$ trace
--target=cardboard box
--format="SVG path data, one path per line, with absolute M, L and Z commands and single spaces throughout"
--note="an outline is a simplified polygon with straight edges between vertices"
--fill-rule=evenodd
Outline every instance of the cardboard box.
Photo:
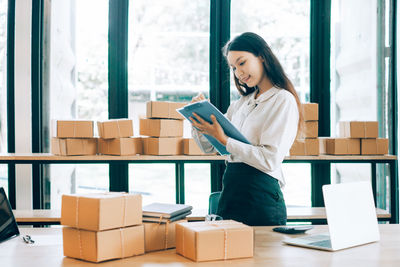
M 304 122 L 302 126 L 303 126 L 298 133 L 297 137 L 296 139 L 315 138 L 319 137 L 318 136 L 318 121 L 307 121 L 305 122 Z
M 332 139 L 329 137 L 320 137 L 318 138 L 319 144 L 319 151 L 320 155 L 327 154 L 326 149 L 326 140 L 328 139 Z
M 70 257 L 84 260 L 92 262 L 99 262 L 113 259 L 124 258 L 144 254 L 144 228 L 142 224 L 137 226 L 129 227 L 97 232 L 67 227 L 63 227 L 63 247 L 64 255 Z
M 57 121 L 52 121 L 53 137 L 62 138 L 93 138 L 94 134 L 93 133 L 93 121 L 83 120 L 55 120 Z
M 205 155 L 205 154 L 197 144 L 194 139 L 190 138 L 186 138 L 184 139 L 183 140 L 183 154 L 188 155 Z
M 325 142 L 326 142 L 326 152 L 327 154 L 336 155 L 359 155 L 360 153 L 360 139 L 350 138 L 327 138 Z
M 312 139 L 301 139 L 295 140 L 290 150 L 290 154 L 291 156 L 302 155 L 319 155 L 319 140 L 316 138 Z
M 318 103 L 302 103 L 301 106 L 303 114 L 303 117 L 304 121 L 318 121 L 318 114 L 319 116 L 318 109 Z
M 132 120 L 128 119 L 115 119 L 113 120 L 104 121 L 100 122 L 97 122 L 99 136 L 104 139 L 120 138 L 133 136 L 133 125 Z
M 342 121 L 340 122 L 339 123 L 339 127 L 340 137 L 345 138 L 377 138 L 378 136 L 378 122 L 376 121 Z
M 99 139 L 98 147 L 98 151 L 100 154 L 109 155 L 130 155 L 143 154 L 143 151 L 142 138 L 138 137 L 134 138 L 127 138 L 105 139 Z
M 97 138 L 87 138 L 83 139 L 69 138 L 63 139 L 55 138 L 51 138 L 51 153 L 55 155 L 69 156 L 72 155 L 96 155 L 97 151 Z
M 182 155 L 183 153 L 183 147 L 182 142 L 183 138 L 170 137 L 166 137 L 164 138 L 143 138 L 143 146 L 144 154 L 147 155 Z
M 186 105 L 188 104 L 186 103 L 169 102 L 163 101 L 150 101 L 146 103 L 146 117 L 149 118 L 155 118 L 176 119 L 181 120 L 185 119 L 175 110 L 181 108 Z
M 157 119 L 140 119 L 140 135 L 155 137 L 183 137 L 183 120 Z
M 145 252 L 157 251 L 162 250 L 168 249 L 176 247 L 175 236 L 175 230 L 176 224 L 182 222 L 186 222 L 186 220 L 175 221 L 177 222 L 167 223 L 148 223 L 150 222 L 143 223 L 144 227 L 145 245 Z
M 384 138 L 378 138 L 376 139 L 361 139 L 361 154 L 366 155 L 381 155 L 388 154 L 389 144 L 389 140 Z
M 216 221 L 194 222 L 178 223 L 176 226 L 176 251 L 177 253 L 194 261 L 206 261 L 253 257 L 253 246 L 254 242 L 253 237 L 253 228 L 238 222 L 230 220 L 226 220 L 224 221 Z
M 139 194 L 132 194 L 111 192 L 109 193 L 102 193 L 79 195 L 62 195 L 61 220 L 61 224 L 64 225 L 86 230 L 99 231 L 142 224 L 142 196 Z

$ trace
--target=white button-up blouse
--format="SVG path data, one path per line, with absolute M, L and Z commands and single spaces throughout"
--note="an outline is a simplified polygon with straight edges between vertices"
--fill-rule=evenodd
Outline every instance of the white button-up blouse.
M 231 138 L 228 138 L 226 149 L 231 153 L 228 158 L 228 162 L 242 162 L 254 167 L 263 172 L 277 179 L 281 187 L 285 186 L 285 181 L 281 167 L 284 158 L 288 153 L 296 137 L 298 126 L 299 114 L 297 104 L 294 96 L 286 90 L 273 87 L 255 99 L 255 92 L 241 98 L 230 105 L 225 115 L 232 123 L 252 144 L 247 144 Z M 204 152 L 209 153 L 216 152 L 215 148 L 210 144 L 206 138 L 193 127 L 192 133 L 193 137 Z

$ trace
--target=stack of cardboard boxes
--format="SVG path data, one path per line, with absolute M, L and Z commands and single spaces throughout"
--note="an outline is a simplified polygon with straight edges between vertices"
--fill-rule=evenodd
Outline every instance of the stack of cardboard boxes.
M 378 121 L 343 121 L 339 123 L 339 129 L 341 140 L 346 140 L 347 144 L 347 154 L 351 153 L 365 155 L 382 155 L 388 153 L 388 139 L 382 138 L 378 138 Z M 327 150 L 331 150 L 329 154 L 334 154 L 345 153 L 346 151 L 345 145 L 340 146 L 336 146 L 333 148 L 329 148 L 329 141 L 327 144 Z M 358 150 L 351 151 L 351 146 L 358 147 Z
M 378 138 L 378 121 L 345 121 L 339 122 L 339 128 L 340 132 L 338 138 L 330 137 L 318 137 L 318 104 L 314 103 L 307 103 L 302 105 L 304 121 L 303 131 L 300 131 L 290 150 L 290 155 L 318 155 L 322 154 L 337 155 L 382 155 L 388 153 L 388 139 Z
M 116 193 L 99 193 L 83 195 L 62 195 L 61 222 L 63 226 L 63 250 L 65 256 L 92 262 L 98 262 L 129 257 L 143 254 L 148 252 L 162 250 L 176 247 L 176 253 L 195 261 L 219 260 L 249 257 L 253 256 L 254 233 L 252 227 L 230 220 L 222 221 L 188 222 L 184 220 L 164 223 L 142 223 L 142 197 L 138 194 Z
M 143 138 L 143 150 L 145 155 L 181 155 L 183 151 L 182 147 L 183 133 L 183 117 L 175 109 L 182 107 L 186 104 L 184 103 L 165 102 L 151 101 L 146 103 L 146 118 L 140 119 L 140 135 L 147 136 L 147 138 Z
M 98 150 L 99 154 L 110 155 L 129 155 L 142 154 L 143 152 L 142 139 L 139 137 L 133 137 L 133 124 L 132 120 L 126 119 L 116 119 L 114 120 L 103 121 L 97 123 L 99 135 L 100 136 Z
M 303 115 L 304 123 L 303 128 L 299 132 L 297 137 L 292 146 L 290 150 L 290 155 L 319 155 L 318 125 L 318 103 L 305 103 L 301 105 Z
M 63 245 L 64 255 L 75 258 L 93 262 L 98 262 L 113 259 L 140 255 L 144 253 L 144 227 L 142 224 L 142 200 L 141 195 L 136 194 L 114 193 L 101 193 L 103 194 L 79 195 L 63 195 L 62 199 L 61 220 L 61 224 L 67 226 L 63 228 Z
M 65 156 L 68 155 L 95 155 L 97 152 L 97 138 L 93 138 L 93 125 L 94 125 L 93 121 L 77 120 L 58 120 L 53 122 L 53 137 L 51 141 L 51 150 L 52 154 Z

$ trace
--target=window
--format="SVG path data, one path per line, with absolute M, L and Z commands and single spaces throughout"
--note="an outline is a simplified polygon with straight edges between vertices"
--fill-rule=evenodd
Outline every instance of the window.
M 244 32 L 254 32 L 263 37 L 279 60 L 298 93 L 301 102 L 305 102 L 309 101 L 309 93 L 310 89 L 309 76 L 310 24 L 310 0 L 263 1 L 251 0 L 232 0 L 231 36 L 233 37 Z M 310 164 L 283 164 L 283 170 L 287 184 L 283 191 L 287 205 L 294 205 L 311 206 L 311 177 Z M 231 76 L 231 100 L 237 99 L 239 96 Z
M 50 119 L 76 119 L 103 120 L 108 119 L 108 0 L 64 1 L 51 1 L 50 50 L 50 97 Z M 77 165 L 71 164 L 55 164 L 50 166 L 50 191 L 45 193 L 46 197 L 50 197 L 51 208 L 59 209 L 61 204 L 60 197 L 63 193 L 71 193 L 107 191 L 109 187 L 108 170 L 108 164 L 81 164 Z M 96 11 L 92 11 L 95 5 Z
M 209 1 L 177 0 L 166 1 L 160 0 L 139 0 L 129 2 L 129 32 L 128 63 L 129 117 L 134 119 L 134 127 L 135 135 L 139 135 L 139 116 L 145 116 L 145 103 L 150 100 L 184 102 L 189 102 L 193 96 L 200 92 L 208 96 L 209 86 L 209 29 L 210 13 Z M 130 164 L 130 190 L 146 192 L 144 199 L 152 199 L 157 202 L 164 198 L 175 203 L 175 198 L 168 198 L 164 196 L 175 183 L 174 164 L 154 164 L 148 165 Z M 202 180 L 209 180 L 209 164 L 199 164 Z M 184 137 L 190 137 L 190 125 L 185 121 Z M 185 192 L 189 195 L 200 189 L 189 186 Z M 204 189 L 204 194 L 209 194 L 209 190 Z M 146 197 L 149 192 L 155 196 Z M 199 203 L 196 198 L 191 203 Z M 190 180 L 193 177 L 186 177 Z
M 6 69 L 7 65 L 7 18 L 8 0 L 0 0 L 0 153 L 7 153 L 7 73 Z M 4 187 L 5 191 L 8 192 L 8 171 L 7 165 L 0 165 L 0 187 Z

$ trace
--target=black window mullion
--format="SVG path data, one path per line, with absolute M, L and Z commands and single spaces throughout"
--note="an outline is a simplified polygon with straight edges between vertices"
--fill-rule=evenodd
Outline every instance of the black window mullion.
M 32 20 L 31 57 L 31 117 L 32 137 L 31 141 L 32 153 L 39 153 L 43 152 L 42 123 L 42 14 L 43 0 L 38 1 L 34 0 L 32 2 Z M 42 164 L 32 164 L 32 184 L 33 206 L 34 209 L 38 209 L 42 208 L 43 197 L 42 194 L 43 190 L 42 189 Z
M 224 45 L 229 41 L 230 35 L 230 8 L 231 0 L 211 0 L 210 9 L 210 100 L 221 112 L 225 113 L 230 103 L 230 93 L 229 68 L 225 61 L 221 51 Z M 224 164 L 218 163 L 211 163 L 211 191 L 213 192 L 221 190 L 222 186 L 222 176 L 224 169 Z
M 129 0 L 121 0 L 117 1 L 109 0 L 109 36 L 108 59 L 108 83 L 109 87 L 108 92 L 108 104 L 109 118 L 111 119 L 128 117 L 128 75 L 127 71 L 128 53 L 128 22 Z M 109 166 L 109 175 L 110 183 L 109 187 L 110 191 L 129 191 L 128 174 L 128 163 L 111 163 Z
M 15 77 L 14 79 L 15 71 L 14 69 L 15 65 L 15 58 L 14 60 L 15 52 L 14 46 L 15 44 L 15 0 L 8 0 L 7 23 L 7 147 L 8 153 L 15 153 L 15 94 L 14 90 L 15 86 Z M 15 164 L 8 164 L 8 197 L 11 205 L 14 210 L 16 207 L 16 191 L 15 168 Z
M 311 102 L 319 103 L 319 125 L 318 136 L 330 136 L 330 124 L 331 120 L 330 111 L 330 58 L 331 12 L 331 0 L 311 0 L 310 55 L 310 98 Z M 324 206 L 322 191 L 322 185 L 330 183 L 330 163 L 311 163 L 311 173 L 312 207 Z

